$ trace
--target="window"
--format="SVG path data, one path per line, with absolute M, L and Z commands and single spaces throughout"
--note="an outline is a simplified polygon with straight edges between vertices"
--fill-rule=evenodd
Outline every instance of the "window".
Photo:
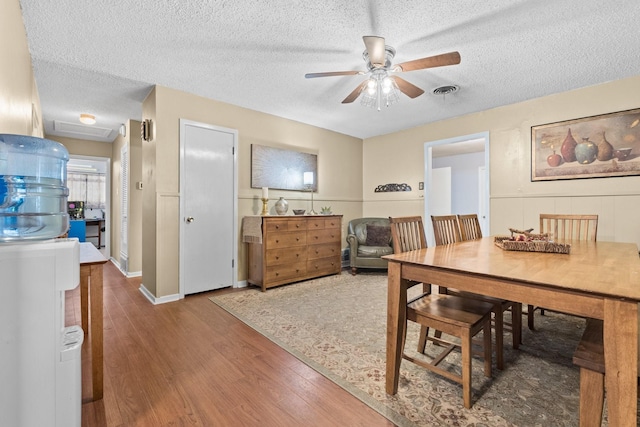
M 76 200 L 85 202 L 85 209 L 105 209 L 106 193 L 105 174 L 94 174 L 68 173 L 67 178 L 67 185 L 69 189 L 69 195 L 68 200 Z

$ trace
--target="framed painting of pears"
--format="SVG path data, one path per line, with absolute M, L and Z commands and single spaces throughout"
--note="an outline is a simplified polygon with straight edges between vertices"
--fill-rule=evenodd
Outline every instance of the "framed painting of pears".
M 547 181 L 552 180 L 640 175 L 640 108 L 543 125 L 533 126 L 531 130 L 532 162 L 532 181 Z

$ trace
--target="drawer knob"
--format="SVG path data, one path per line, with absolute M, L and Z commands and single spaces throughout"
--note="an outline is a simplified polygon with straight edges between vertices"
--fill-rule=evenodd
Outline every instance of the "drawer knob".
M 278 256 L 276 256 L 275 259 L 278 260 L 281 258 Z

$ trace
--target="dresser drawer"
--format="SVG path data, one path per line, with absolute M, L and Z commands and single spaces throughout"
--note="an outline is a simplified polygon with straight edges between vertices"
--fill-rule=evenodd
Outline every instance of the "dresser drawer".
M 341 222 L 340 217 L 333 217 L 325 218 L 321 217 L 319 218 L 310 218 L 308 221 L 308 230 L 322 229 L 337 228 L 341 228 Z
M 307 259 L 307 246 L 297 246 L 295 247 L 286 248 L 280 249 L 271 249 L 266 251 L 265 257 L 267 265 L 278 265 L 288 263 L 294 263 L 304 261 Z
M 342 224 L 341 219 L 343 217 L 339 216 L 341 217 L 331 217 L 324 219 L 324 228 L 331 229 L 336 228 L 340 229 Z
M 341 251 L 341 247 L 339 242 L 335 242 L 337 243 L 332 243 L 313 245 L 308 246 L 308 250 L 307 255 L 308 259 L 317 259 L 322 258 L 333 257 L 340 260 Z
M 325 258 L 314 260 L 309 260 L 307 263 L 307 274 L 312 275 L 323 275 L 330 274 L 339 273 L 341 268 L 341 263 L 340 258 L 336 257 L 331 258 Z
M 272 234 L 267 233 L 266 242 L 266 250 L 273 249 L 284 248 L 298 246 L 305 246 L 307 243 L 307 235 L 306 231 L 293 231 L 289 232 L 272 233 Z
M 268 282 L 275 282 L 288 279 L 293 279 L 297 278 L 306 274 L 306 261 L 296 263 L 292 263 L 274 266 L 269 266 L 266 268 L 265 279 Z
M 341 231 L 338 227 L 334 229 L 329 229 L 309 230 L 308 233 L 307 243 L 310 245 L 324 243 L 329 243 L 340 242 L 341 235 Z
M 299 218 L 292 219 L 278 218 L 270 219 L 265 219 L 265 228 L 267 233 L 272 232 L 293 231 L 302 230 L 306 230 L 306 224 L 304 219 Z

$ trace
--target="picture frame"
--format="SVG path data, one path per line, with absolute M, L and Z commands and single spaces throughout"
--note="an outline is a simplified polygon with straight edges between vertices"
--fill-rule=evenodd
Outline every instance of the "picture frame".
M 640 175 L 640 108 L 535 126 L 531 126 L 531 163 L 531 181 L 544 181 L 589 178 L 615 177 Z
M 251 144 L 251 188 L 257 188 L 266 187 L 274 189 L 300 191 L 311 191 L 316 192 L 318 183 L 317 166 L 317 154 L 307 153 L 303 152 L 260 145 L 256 144 Z M 310 185 L 304 185 L 304 172 L 313 172 L 313 183 Z

